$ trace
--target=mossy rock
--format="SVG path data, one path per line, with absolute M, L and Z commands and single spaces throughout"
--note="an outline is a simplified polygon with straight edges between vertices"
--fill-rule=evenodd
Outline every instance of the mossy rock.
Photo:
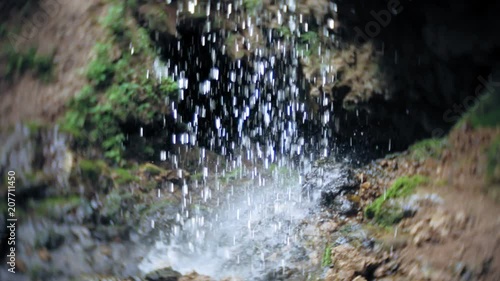
M 159 269 L 149 273 L 144 278 L 148 281 L 174 281 L 178 280 L 181 276 L 180 272 L 175 271 L 170 267 L 166 267 L 168 268 Z
M 402 198 L 406 197 L 413 193 L 417 186 L 425 184 L 429 182 L 428 178 L 418 175 L 409 177 L 405 176 L 396 179 L 387 192 L 376 199 L 366 207 L 364 213 L 366 218 L 373 219 L 378 224 L 384 226 L 389 226 L 399 222 L 405 215 L 404 211 L 399 204 L 395 203 L 393 199 Z
M 132 206 L 136 204 L 140 200 L 139 195 L 131 192 L 124 192 L 116 189 L 106 195 L 103 201 L 103 207 L 100 212 L 101 215 L 104 219 L 104 223 L 111 221 L 115 223 L 119 223 L 124 222 L 124 218 L 122 215 L 122 211 L 131 211 L 133 210 Z
M 100 160 L 92 160 L 82 159 L 78 161 L 78 167 L 82 177 L 85 179 L 89 179 L 89 180 L 94 182 L 98 182 L 100 178 L 103 174 L 105 174 L 109 173 L 109 169 L 107 165 L 104 161 Z
M 500 124 L 500 91 L 496 90 L 496 88 L 491 88 L 495 90 L 487 91 L 484 95 L 477 99 L 474 105 L 460 120 L 455 127 L 459 127 L 465 122 L 469 124 L 474 128 L 487 127 L 498 127 Z
M 58 220 L 64 219 L 64 215 L 68 212 L 74 209 L 84 203 L 84 199 L 77 195 L 63 197 L 65 196 L 51 197 L 45 198 L 39 201 L 31 201 L 29 204 L 29 208 L 31 209 L 38 215 L 48 216 L 49 217 Z
M 174 206 L 174 202 L 170 199 L 166 198 L 163 198 L 159 200 L 156 200 L 153 202 L 148 203 L 146 208 L 144 208 L 141 212 L 143 216 L 147 216 L 155 214 L 155 213 L 167 208 L 172 207 Z
M 143 154 L 149 156 L 148 160 L 153 158 L 156 151 L 151 150 L 151 142 L 139 146 L 140 151 L 134 151 L 134 147 L 127 147 L 126 136 L 131 134 L 125 128 L 129 130 L 133 127 L 141 127 L 154 126 L 160 122 L 168 111 L 165 100 L 177 97 L 177 83 L 168 77 L 156 79 L 153 74 L 150 78 L 143 66 L 153 64 L 156 56 L 151 39 L 145 29 L 140 27 L 125 7 L 123 2 L 114 2 L 109 6 L 108 13 L 100 23 L 110 32 L 107 41 L 96 44 L 94 49 L 95 57 L 89 64 L 86 75 L 89 85 L 85 86 L 69 103 L 67 112 L 60 122 L 64 130 L 72 134 L 78 147 L 83 149 L 91 147 L 101 149 L 106 159 L 115 164 L 121 165 L 125 163 L 125 151 L 132 157 Z
M 115 184 L 120 185 L 128 184 L 133 182 L 137 182 L 141 179 L 138 176 L 134 175 L 132 171 L 128 169 L 121 168 L 117 168 L 117 169 L 112 170 L 111 175 L 112 178 L 115 183 Z
M 427 158 L 439 158 L 447 145 L 447 139 L 441 138 L 431 138 L 429 139 L 425 139 L 413 144 L 409 147 L 409 151 L 412 158 L 416 160 L 423 160 Z
M 162 174 L 167 172 L 166 170 L 158 166 L 151 163 L 146 163 L 139 168 L 140 172 L 148 176 L 158 176 Z

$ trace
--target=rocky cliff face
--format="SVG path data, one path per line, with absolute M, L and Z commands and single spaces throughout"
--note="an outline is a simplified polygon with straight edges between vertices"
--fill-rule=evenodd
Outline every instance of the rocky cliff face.
M 278 91 L 287 87 L 244 77 L 231 82 L 230 75 L 240 69 L 257 73 L 259 65 L 276 60 L 278 66 L 273 69 L 276 78 L 291 72 L 297 81 L 299 99 L 287 98 L 289 102 L 305 102 L 306 111 L 297 113 L 296 119 L 302 118 L 304 122 L 298 124 L 299 136 L 319 139 L 326 136 L 329 142 L 353 152 L 350 146 L 376 148 L 381 154 L 404 148 L 416 139 L 432 136 L 442 137 L 464 111 L 474 104 L 475 98 L 486 90 L 485 85 L 489 74 L 499 58 L 500 39 L 490 29 L 500 21 L 494 12 L 499 5 L 498 1 L 482 4 L 471 1 L 382 1 L 309 1 L 278 3 L 267 1 L 243 1 L 242 5 L 231 5 L 225 2 L 194 8 L 187 3 L 175 2 L 169 5 L 152 1 L 140 1 L 137 7 L 138 17 L 149 27 L 166 57 L 179 65 L 189 65 L 186 74 L 190 81 L 201 81 L 209 78 L 211 66 L 226 65 L 218 68 L 221 79 L 210 86 L 226 100 L 236 99 L 236 107 L 244 108 L 244 101 L 255 85 L 270 91 L 273 104 Z M 210 98 L 199 97 L 200 87 L 194 86 L 180 106 L 185 120 L 191 121 L 195 107 L 210 103 Z M 237 129 L 238 119 L 230 116 L 231 108 L 218 104 L 211 112 L 212 117 L 221 117 L 223 122 Z M 257 129 L 261 121 L 247 123 L 249 131 Z M 213 127 L 211 117 L 205 128 Z M 176 15 L 171 11 L 180 8 Z M 276 105 L 275 116 L 280 109 Z M 176 48 L 179 41 L 182 48 Z M 253 115 L 250 119 L 261 118 Z
M 380 72 L 377 80 L 383 81 L 382 85 L 391 85 L 381 90 L 368 84 L 361 74 L 357 74 L 365 83 L 364 89 L 359 89 L 359 81 L 348 82 L 341 79 L 340 85 L 348 89 L 340 89 L 347 93 L 343 100 L 343 108 L 347 110 L 346 115 L 352 115 L 352 109 L 364 109 L 370 120 L 366 127 L 370 127 L 378 140 L 393 138 L 395 145 L 401 147 L 418 138 L 432 135 L 440 137 L 454 124 L 465 110 L 473 105 L 476 97 L 485 92 L 489 73 L 498 62 L 500 41 L 491 30 L 500 23 L 494 11 L 498 10 L 499 4 L 497 0 L 486 4 L 468 1 L 395 1 L 342 1 L 338 3 L 340 25 L 337 31 L 349 45 L 355 45 L 358 52 L 365 46 L 370 46 L 373 57 L 369 60 L 377 65 Z M 339 93 L 339 87 L 333 87 L 330 91 Z

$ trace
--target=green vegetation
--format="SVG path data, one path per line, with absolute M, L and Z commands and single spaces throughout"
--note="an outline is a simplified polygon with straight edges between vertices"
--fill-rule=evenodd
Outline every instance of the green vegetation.
M 262 0 L 243 0 L 243 5 L 246 11 L 248 12 L 255 13 L 258 8 L 262 6 Z
M 110 59 L 110 50 L 111 46 L 106 44 L 97 43 L 94 48 L 94 52 L 97 58 L 89 63 L 86 75 L 87 79 L 91 82 L 94 87 L 100 88 L 109 85 L 114 74 L 114 66 Z
M 289 27 L 285 26 L 279 26 L 279 27 L 275 29 L 278 33 L 279 36 L 285 39 L 289 39 L 292 35 L 291 31 L 290 31 Z
M 37 54 L 37 50 L 35 48 L 31 48 L 24 52 L 18 52 L 11 48 L 7 48 L 4 55 L 7 57 L 7 63 L 5 73 L 5 78 L 10 80 L 17 76 L 19 76 L 31 69 L 35 75 L 43 81 L 48 81 L 52 77 L 53 67 L 53 55 L 49 56 L 41 55 Z
M 122 36 L 126 30 L 125 21 L 126 17 L 125 16 L 125 6 L 121 4 L 111 5 L 109 6 L 107 15 L 102 19 L 101 24 L 105 27 L 109 29 L 115 36 Z
M 500 183 L 500 137 L 496 137 L 491 144 L 487 150 L 487 176 L 488 180 L 492 183 Z
M 142 215 L 144 216 L 148 216 L 160 211 L 170 206 L 172 206 L 173 202 L 172 200 L 163 198 L 164 199 L 154 201 L 153 203 L 148 204 L 148 206 L 142 210 L 141 211 Z
M 79 161 L 78 164 L 81 174 L 83 178 L 88 179 L 93 182 L 97 182 L 101 176 L 102 175 L 108 170 L 108 168 L 105 162 L 99 160 L 95 161 L 89 160 L 84 159 Z
M 332 260 L 331 256 L 332 252 L 332 247 L 329 245 L 328 244 L 325 248 L 324 253 L 323 255 L 321 265 L 324 267 L 333 265 L 332 264 Z
M 174 95 L 178 89 L 175 82 L 167 78 L 160 81 L 154 78 L 149 78 L 144 67 L 144 63 L 152 63 L 154 56 L 149 36 L 145 30 L 135 25 L 133 20 L 127 21 L 123 6 L 119 4 L 114 4 L 109 8 L 107 16 L 101 22 L 111 33 L 112 41 L 97 44 L 94 49 L 95 59 L 90 62 L 86 73 L 90 85 L 85 87 L 81 91 L 69 104 L 69 108 L 61 123 L 63 129 L 75 136 L 77 144 L 81 147 L 98 147 L 102 149 L 105 157 L 115 163 L 123 163 L 125 135 L 122 128 L 129 124 L 151 124 L 156 120 L 161 120 L 166 112 L 165 99 Z M 116 55 L 113 49 L 126 50 Z M 130 46 L 134 46 L 134 51 L 128 50 Z M 150 146 L 144 145 L 147 149 L 151 150 Z M 149 150 L 147 154 L 152 154 Z
M 317 50 L 318 47 L 320 42 L 319 37 L 317 33 L 313 31 L 309 31 L 302 34 L 301 35 L 298 39 L 297 51 L 304 56 L 307 57 L 311 56 L 313 52 L 313 50 Z
M 464 122 L 467 122 L 475 128 L 484 127 L 496 127 L 500 125 L 500 92 L 496 91 L 488 92 L 479 98 L 477 100 L 476 104 L 462 117 L 461 121 L 458 122 L 458 126 Z
M 404 216 L 404 212 L 400 206 L 388 203 L 389 199 L 402 198 L 411 194 L 417 186 L 424 184 L 428 182 L 428 178 L 418 175 L 409 177 L 406 176 L 396 179 L 387 192 L 379 197 L 365 208 L 365 216 L 370 219 L 374 219 L 376 223 L 382 226 L 390 226 L 400 221 Z
M 235 180 L 239 178 L 243 175 L 243 169 L 240 167 L 238 167 L 229 172 L 226 172 L 225 175 L 220 177 L 221 180 L 226 183 L 230 181 Z
M 161 174 L 166 171 L 160 167 L 150 163 L 146 163 L 140 167 L 140 171 L 149 175 L 150 176 L 156 176 Z
M 117 168 L 112 171 L 112 177 L 115 184 L 120 185 L 126 184 L 138 181 L 139 177 L 136 176 L 131 173 L 129 169 Z
M 428 139 L 424 139 L 410 146 L 409 151 L 412 158 L 416 160 L 422 160 L 428 158 L 437 158 L 440 156 L 447 144 L 447 140 L 443 138 L 444 139 L 436 138 L 432 138 Z

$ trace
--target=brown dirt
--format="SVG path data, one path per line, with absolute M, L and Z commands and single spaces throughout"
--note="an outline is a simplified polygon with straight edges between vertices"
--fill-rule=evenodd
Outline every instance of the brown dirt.
M 0 81 L 0 128 L 5 128 L 13 125 L 20 121 L 27 121 L 54 122 L 63 111 L 64 106 L 70 97 L 74 96 L 85 85 L 84 69 L 90 59 L 92 48 L 96 42 L 105 35 L 97 22 L 98 17 L 103 13 L 102 5 L 99 0 L 77 1 L 60 1 L 60 8 L 57 12 L 53 12 L 47 23 L 37 26 L 35 30 L 36 34 L 33 38 L 28 39 L 19 44 L 19 48 L 37 47 L 39 54 L 48 54 L 55 52 L 54 62 L 55 62 L 54 76 L 53 80 L 47 83 L 41 81 L 28 72 L 11 82 Z M 13 15 L 7 24 L 11 26 L 15 26 L 22 22 L 19 18 Z M 32 16 L 35 16 L 37 11 L 33 11 Z M 45 1 L 41 1 L 42 8 Z M 8 40 L 2 44 L 9 44 Z M 19 30 L 24 30 L 22 25 Z
M 421 163 L 417 161 L 409 161 L 407 157 L 378 161 L 378 166 L 384 166 L 384 171 L 391 179 L 404 175 L 421 174 L 426 175 L 433 181 L 430 185 L 418 190 L 419 194 L 436 194 L 442 199 L 441 203 L 423 204 L 414 217 L 403 220 L 397 227 L 401 237 L 407 237 L 403 247 L 395 251 L 393 256 L 399 263 L 398 274 L 405 277 L 396 280 L 500 280 L 500 205 L 486 191 L 490 184 L 485 180 L 486 164 L 486 149 L 494 138 L 500 135 L 500 129 L 483 129 L 475 130 L 465 127 L 454 131 L 450 134 L 447 147 L 442 153 L 439 159 L 427 159 Z

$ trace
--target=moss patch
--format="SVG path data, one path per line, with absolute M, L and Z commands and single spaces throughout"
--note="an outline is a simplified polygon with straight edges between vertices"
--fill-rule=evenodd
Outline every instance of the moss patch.
M 476 103 L 462 118 L 458 123 L 457 126 L 466 122 L 473 126 L 474 128 L 487 127 L 496 127 L 500 125 L 500 91 L 496 90 L 488 92 L 478 99 Z
M 172 206 L 173 202 L 172 200 L 166 199 L 161 199 L 163 200 L 158 200 L 153 202 L 153 203 L 148 204 L 148 207 L 144 208 L 142 211 L 142 215 L 145 216 L 151 215 L 159 211 L 168 207 Z
M 332 251 L 332 247 L 329 245 L 328 244 L 325 248 L 323 255 L 321 265 L 324 267 L 333 265 L 332 264 L 332 257 L 331 259 Z
M 102 175 L 108 170 L 108 167 L 104 161 L 98 160 L 91 160 L 83 159 L 78 162 L 78 166 L 80 170 L 81 174 L 83 178 L 88 179 L 92 181 L 97 182 L 101 176 Z
M 447 140 L 439 138 L 431 138 L 429 139 L 425 139 L 418 142 L 414 144 L 409 147 L 409 151 L 412 158 L 416 160 L 422 160 L 428 158 L 438 158 L 442 153 L 447 144 Z
M 115 163 L 123 164 L 125 148 L 124 142 L 127 134 L 123 130 L 128 126 L 150 126 L 163 120 L 164 116 L 168 113 L 167 102 L 177 94 L 177 85 L 173 80 L 166 78 L 159 80 L 149 75 L 144 65 L 152 65 L 155 56 L 150 39 L 145 30 L 139 27 L 134 18 L 124 9 L 122 1 L 115 1 L 111 5 L 106 16 L 100 23 L 110 31 L 109 41 L 97 44 L 94 49 L 95 57 L 88 65 L 87 76 L 89 83 L 69 104 L 69 108 L 61 122 L 62 128 L 74 135 L 79 147 L 100 147 L 106 158 Z M 146 147 L 151 150 L 149 145 L 141 145 L 139 149 Z M 113 50 L 125 50 L 120 53 Z M 152 155 L 150 151 L 144 155 Z
M 114 169 L 111 173 L 113 180 L 116 184 L 121 185 L 139 181 L 139 177 L 135 175 L 128 169 L 116 168 L 118 169 Z
M 42 55 L 38 54 L 36 48 L 31 48 L 23 52 L 19 52 L 9 47 L 4 53 L 7 58 L 6 70 L 5 71 L 5 76 L 9 81 L 20 75 L 31 69 L 35 75 L 43 81 L 48 81 L 52 76 L 54 66 L 53 59 L 53 55 Z
M 150 163 L 143 164 L 140 168 L 141 173 L 144 173 L 148 175 L 149 176 L 156 176 L 161 174 L 166 171 L 160 167 Z
M 406 176 L 396 179 L 387 192 L 379 197 L 365 208 L 365 216 L 370 219 L 374 219 L 375 222 L 383 226 L 390 226 L 400 221 L 404 216 L 403 210 L 397 205 L 389 204 L 389 199 L 401 198 L 405 197 L 413 193 L 414 189 L 418 186 L 429 182 L 428 178 L 419 175 L 408 177 Z
M 72 210 L 84 203 L 84 199 L 77 195 L 71 196 L 62 196 L 52 197 L 46 198 L 40 201 L 31 201 L 28 206 L 33 211 L 38 215 L 46 216 L 57 220 L 64 219 L 65 214 L 71 210 Z

